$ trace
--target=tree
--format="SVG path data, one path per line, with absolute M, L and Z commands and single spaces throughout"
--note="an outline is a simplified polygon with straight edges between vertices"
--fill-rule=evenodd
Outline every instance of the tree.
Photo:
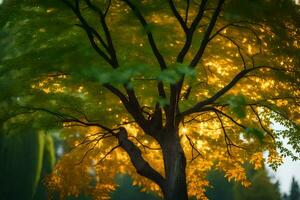
M 288 200 L 288 196 L 285 192 L 282 197 L 283 200 Z
M 299 200 L 300 198 L 300 190 L 298 182 L 296 181 L 294 177 L 293 177 L 291 185 L 290 194 L 288 199 L 291 200 Z
M 252 183 L 251 187 L 246 189 L 242 187 L 238 184 L 235 184 L 234 188 L 234 192 L 235 200 L 245 199 L 246 200 L 264 199 L 269 200 L 278 200 L 282 199 L 280 194 L 279 189 L 277 186 L 278 182 L 274 184 L 270 182 L 270 178 L 268 177 L 267 172 L 265 169 L 261 169 L 255 173 L 253 177 L 250 178 Z
M 207 189 L 205 193 L 209 200 L 214 200 L 222 199 L 227 200 L 236 200 L 243 199 L 247 200 L 254 199 L 252 200 L 261 199 L 269 199 L 276 200 L 276 199 L 280 200 L 281 196 L 279 188 L 279 182 L 272 183 L 271 178 L 267 175 L 267 171 L 264 167 L 258 170 L 254 170 L 252 166 L 246 164 L 245 168 L 247 169 L 247 175 L 251 182 L 251 186 L 248 188 L 243 187 L 240 183 L 234 182 L 228 182 L 224 176 L 224 174 L 216 171 L 209 172 L 208 179 L 210 182 L 211 186 Z
M 12 125 L 29 123 L 36 128 L 53 132 L 59 130 L 74 149 L 60 159 L 47 183 L 50 190 L 59 190 L 62 197 L 84 193 L 89 193 L 99 200 L 114 189 L 113 178 L 118 171 L 130 173 L 138 184 L 142 184 L 151 190 L 158 191 L 168 200 L 187 199 L 188 195 L 204 198 L 204 188 L 209 184 L 205 179 L 206 173 L 212 168 L 223 170 L 227 178 L 239 181 L 245 186 L 249 185 L 243 165 L 248 160 L 258 169 L 263 161 L 262 151 L 269 151 L 269 162 L 274 168 L 281 163 L 281 156 L 291 156 L 298 160 L 300 150 L 299 117 L 299 21 L 299 9 L 290 1 L 208 0 L 166 1 L 149 0 L 141 1 L 130 0 L 100 1 L 83 0 L 41 1 L 34 2 L 7 0 L 1 4 L 1 35 L 3 35 L 0 67 L 1 133 L 7 132 Z M 295 150 L 294 154 L 283 146 L 279 139 L 280 135 L 287 138 Z M 283 124 L 287 129 L 275 132 L 270 126 L 274 122 Z
M 208 179 L 210 183 L 210 187 L 208 189 L 207 188 L 205 193 L 208 198 L 208 199 L 213 200 L 221 199 L 226 200 L 232 200 L 234 195 L 233 192 L 233 183 L 228 181 L 224 176 L 224 173 L 221 173 L 217 171 L 213 171 L 208 174 Z

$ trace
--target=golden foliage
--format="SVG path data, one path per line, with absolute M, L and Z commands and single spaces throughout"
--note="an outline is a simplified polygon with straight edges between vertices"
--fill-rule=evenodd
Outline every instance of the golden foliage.
M 294 99 L 300 95 L 299 87 L 287 78 L 279 78 L 268 68 L 262 68 L 243 79 L 215 103 L 215 107 L 228 115 L 217 116 L 215 112 L 206 112 L 186 117 L 180 128 L 181 143 L 188 159 L 186 172 L 188 185 L 188 192 L 190 196 L 195 196 L 199 199 L 206 199 L 204 193 L 209 184 L 205 177 L 212 168 L 225 172 L 225 177 L 230 181 L 238 181 L 247 188 L 251 184 L 247 178 L 244 166 L 249 161 L 256 170 L 262 167 L 264 160 L 263 153 L 269 151 L 268 163 L 278 165 L 283 161 L 276 151 L 276 142 L 279 138 L 270 127 L 271 121 L 280 115 L 283 121 L 288 120 L 299 122 L 299 101 Z M 62 199 L 69 195 L 77 195 L 81 193 L 93 194 L 94 199 L 107 199 L 109 193 L 116 187 L 113 180 L 117 173 L 128 173 L 134 180 L 134 184 L 144 186 L 145 190 L 149 190 L 160 193 L 159 187 L 147 179 L 138 175 L 130 162 L 128 156 L 119 148 L 107 155 L 118 142 L 113 138 L 98 140 L 99 136 L 95 133 L 101 134 L 101 130 L 92 130 L 69 128 L 66 124 L 65 135 L 80 130 L 80 137 L 70 139 L 69 147 L 74 149 L 63 156 L 57 164 L 47 183 L 50 190 L 59 190 Z M 237 47 L 232 41 L 222 37 L 216 37 L 206 49 L 201 63 L 197 68 L 194 83 L 187 81 L 182 85 L 185 91 L 191 86 L 192 92 L 188 101 L 182 98 L 179 105 L 182 110 L 210 97 L 230 82 L 234 76 L 247 67 L 254 67 L 254 58 L 257 65 L 265 65 L 267 59 L 269 65 L 280 66 L 285 73 L 281 74 L 288 77 L 293 75 L 293 68 L 297 62 L 294 58 L 287 56 L 282 57 L 273 55 L 270 51 L 268 43 L 270 39 L 274 37 L 267 26 L 260 26 L 260 28 L 255 27 L 263 48 L 261 54 L 256 36 L 250 31 L 242 31 L 238 28 L 232 28 L 224 29 L 222 33 L 230 37 L 240 44 L 239 49 L 245 49 L 243 62 Z M 159 172 L 164 175 L 164 165 L 161 151 L 157 149 L 159 145 L 154 139 L 144 134 L 137 124 L 133 123 L 123 126 L 128 130 L 130 140 L 140 147 L 144 158 Z M 226 104 L 229 96 L 240 95 L 245 97 L 248 104 L 245 108 L 246 116 L 238 119 Z M 156 98 L 156 91 L 152 92 L 150 86 L 143 85 L 135 88 L 137 94 L 141 96 L 149 94 L 149 98 L 139 98 L 141 106 L 150 107 Z M 176 53 L 182 46 L 183 31 L 162 40 L 166 46 Z M 159 25 L 172 25 L 173 31 L 176 22 L 174 18 L 167 16 L 153 15 L 147 20 Z M 123 116 L 124 113 L 114 113 L 115 109 L 119 107 L 120 102 L 113 101 L 105 109 L 114 116 L 117 122 L 129 122 L 128 116 Z M 43 80 L 32 88 L 39 88 L 46 92 L 61 92 L 62 87 L 52 84 L 52 88 L 47 85 L 52 80 Z M 259 131 L 264 132 L 264 137 L 259 139 L 252 135 L 247 134 L 245 128 L 258 127 Z M 71 91 L 86 95 L 90 95 L 88 87 L 80 86 Z M 137 44 L 140 48 L 144 47 L 145 41 L 138 37 L 131 37 L 131 44 Z M 171 64 L 175 64 L 175 54 L 170 53 L 166 59 Z M 194 48 L 187 55 L 187 60 L 192 59 Z M 273 106 L 279 108 L 280 112 L 276 113 L 272 111 Z M 127 27 L 133 32 L 137 31 L 137 27 Z M 299 47 L 297 41 L 290 41 L 293 45 Z M 104 104 L 105 100 L 99 99 L 99 105 Z M 86 137 L 90 142 L 82 144 Z M 217 27 L 222 27 L 223 23 L 219 23 Z M 140 57 L 138 51 L 135 56 Z
M 145 178 L 138 175 L 133 167 L 127 154 L 119 148 L 107 156 L 112 147 L 117 145 L 117 141 L 113 138 L 109 138 L 105 140 L 97 141 L 96 133 L 100 131 L 96 129 L 90 129 L 88 133 L 76 138 L 69 140 L 69 145 L 74 149 L 64 155 L 57 164 L 51 176 L 48 177 L 47 185 L 50 191 L 59 191 L 62 199 L 69 195 L 77 196 L 79 193 L 92 194 L 94 199 L 107 199 L 109 193 L 115 189 L 114 177 L 118 173 L 128 173 L 134 180 L 134 184 L 145 187 L 145 190 L 161 193 L 157 185 Z M 186 172 L 187 172 L 188 191 L 190 196 L 195 196 L 199 199 L 206 199 L 204 192 L 209 183 L 205 178 L 207 173 L 213 168 L 220 170 L 225 172 L 225 176 L 229 181 L 233 180 L 239 182 L 247 188 L 251 183 L 247 180 L 245 169 L 242 166 L 249 160 L 256 170 L 262 167 L 263 159 L 262 150 L 256 151 L 260 148 L 252 148 L 257 145 L 258 141 L 248 142 L 239 141 L 247 151 L 237 147 L 231 147 L 231 151 L 232 157 L 228 155 L 226 146 L 224 143 L 224 136 L 217 122 L 213 123 L 209 122 L 207 126 L 202 124 L 199 130 L 199 124 L 192 124 L 187 128 L 181 128 L 181 142 L 186 152 L 188 163 Z M 161 151 L 156 149 L 159 145 L 151 138 L 142 134 L 134 125 L 125 125 L 130 134 L 129 138 L 142 150 L 143 156 L 151 165 L 162 174 L 164 174 L 163 162 Z M 192 149 L 186 135 L 190 137 L 201 154 L 194 161 L 191 153 Z M 277 162 L 279 161 L 272 150 L 272 154 L 269 158 L 269 162 Z M 90 144 L 82 144 L 83 139 L 87 136 L 89 136 Z M 74 131 L 74 128 L 68 128 L 65 134 Z M 142 147 L 141 143 L 147 146 Z M 197 152 L 193 152 L 194 157 Z M 156 150 L 146 148 L 149 147 Z

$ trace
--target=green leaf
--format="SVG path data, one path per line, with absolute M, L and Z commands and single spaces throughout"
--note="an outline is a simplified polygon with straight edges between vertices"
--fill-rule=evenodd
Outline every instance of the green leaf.
M 189 67 L 188 65 L 180 63 L 176 63 L 172 65 L 171 65 L 169 69 L 165 70 L 162 71 L 158 74 L 157 79 L 163 81 L 167 83 L 174 84 L 179 80 L 181 76 L 189 76 L 194 77 L 195 75 L 195 70 Z
M 232 96 L 228 99 L 227 104 L 228 102 L 229 106 L 233 113 L 234 112 L 237 116 L 237 117 L 241 118 L 245 118 L 246 114 L 246 101 L 244 97 L 245 96 L 239 95 L 235 96 Z
M 191 68 L 186 64 L 181 63 L 177 63 L 173 65 L 175 66 L 174 67 L 177 73 L 181 75 L 190 76 L 195 76 L 195 69 Z
M 161 107 L 163 107 L 167 105 L 169 105 L 169 100 L 166 98 L 158 97 L 157 101 Z
M 161 71 L 158 76 L 157 79 L 167 83 L 174 84 L 179 80 L 180 76 L 175 70 L 169 69 L 167 70 Z
M 106 83 L 115 84 L 128 84 L 133 77 L 138 75 L 141 74 L 147 70 L 149 70 L 149 68 L 147 65 L 143 64 L 135 63 L 137 64 L 134 64 L 122 66 L 116 69 L 103 69 L 94 67 L 86 70 L 83 70 L 82 74 L 83 74 L 90 79 L 90 80 L 99 82 L 102 84 L 108 84 Z
M 256 137 L 260 142 L 263 142 L 264 137 L 265 137 L 263 132 L 255 128 L 247 127 L 249 128 L 245 128 L 247 129 L 245 130 L 248 135 L 252 135 Z

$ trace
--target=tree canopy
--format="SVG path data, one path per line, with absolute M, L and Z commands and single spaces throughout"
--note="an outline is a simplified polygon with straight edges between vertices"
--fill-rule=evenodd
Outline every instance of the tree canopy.
M 167 199 L 174 197 L 177 190 L 183 194 L 175 199 L 187 199 L 184 193 L 205 200 L 204 190 L 209 184 L 205 177 L 212 168 L 223 171 L 229 180 L 237 180 L 247 187 L 251 184 L 247 178 L 244 163 L 249 162 L 257 169 L 261 167 L 264 160 L 263 151 L 268 153 L 267 163 L 275 168 L 282 163 L 282 157 L 289 156 L 295 160 L 299 158 L 300 149 L 299 114 L 300 17 L 299 8 L 291 0 L 188 0 L 184 1 L 174 0 L 159 1 L 155 0 L 56 0 L 31 1 L 25 0 L 4 0 L 0 6 L 0 106 L 1 138 L 14 132 L 22 132 L 22 127 L 51 134 L 59 132 L 62 138 L 67 141 L 70 149 L 58 162 L 47 182 L 50 191 L 59 191 L 62 198 L 80 193 L 93 195 L 95 199 L 105 199 L 115 187 L 113 180 L 116 173 L 128 173 L 133 177 L 136 184 L 145 186 L 149 190 L 161 193 Z M 282 143 L 282 138 L 286 138 L 294 151 L 287 149 Z M 285 130 L 275 130 L 278 124 L 284 125 Z

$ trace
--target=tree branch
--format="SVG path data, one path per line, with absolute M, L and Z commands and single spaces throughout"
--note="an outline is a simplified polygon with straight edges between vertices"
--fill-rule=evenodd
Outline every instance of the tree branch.
M 239 123 L 230 116 L 220 110 L 217 109 L 213 107 L 210 109 L 215 112 L 219 113 L 227 118 L 235 124 L 240 127 L 244 129 L 246 129 L 246 127 L 242 124 Z
M 190 3 L 190 0 L 186 0 L 187 3 L 185 15 L 185 24 L 189 23 L 188 22 L 189 14 Z
M 75 164 L 77 165 L 82 164 L 87 155 L 94 150 L 97 145 L 101 140 L 107 138 L 106 135 L 104 135 L 99 138 L 91 142 L 95 142 L 92 147 L 87 150 L 82 157 L 78 163 Z M 78 147 L 77 145 L 76 147 Z
M 90 0 L 85 0 L 86 3 L 90 9 L 91 9 L 99 15 L 101 24 L 108 44 L 109 51 L 110 57 L 111 55 L 112 64 L 113 68 L 118 68 L 119 66 L 117 58 L 115 49 L 113 44 L 112 39 L 108 26 L 107 26 L 105 18 L 106 14 L 102 12 L 100 8 L 99 8 L 93 4 L 92 4 Z M 105 12 L 107 12 L 106 10 Z M 109 5 L 110 7 L 110 4 Z
M 227 152 L 230 157 L 232 157 L 231 150 L 232 145 L 234 147 L 240 148 L 245 150 L 245 148 L 243 147 L 241 147 L 235 144 L 228 135 L 226 131 L 225 127 L 221 118 L 218 113 L 219 112 L 215 112 L 216 115 L 220 123 L 224 134 L 224 138 L 226 145 Z
M 207 99 L 196 104 L 196 105 L 189 109 L 181 113 L 181 115 L 185 116 L 186 115 L 201 111 L 201 107 L 202 108 L 206 105 L 208 105 L 214 102 L 222 96 L 228 91 L 232 88 L 246 75 L 251 72 L 255 70 L 261 69 L 265 68 L 275 70 L 281 70 L 276 68 L 268 66 L 257 66 L 257 67 L 241 70 L 231 81 L 231 82 L 221 89 L 211 97 Z
M 126 129 L 124 128 L 120 128 L 120 130 L 117 136 L 117 137 L 119 141 L 119 145 L 126 151 L 129 156 L 132 163 L 136 169 L 138 174 L 139 174 L 151 180 L 157 184 L 161 189 L 164 194 L 165 190 L 165 180 L 157 171 L 153 169 L 150 165 L 142 156 L 141 150 L 131 141 L 128 139 L 128 135 Z
M 115 150 L 121 146 L 119 145 L 117 145 L 113 147 L 98 161 L 96 165 L 104 161 L 107 157 L 108 156 Z
M 56 112 L 51 110 L 49 110 L 45 108 L 34 107 L 30 107 L 22 106 L 22 108 L 32 111 L 41 111 L 52 115 L 60 119 L 62 123 L 63 122 L 71 122 L 81 124 L 85 126 L 93 126 L 98 127 L 104 130 L 113 134 L 114 134 L 114 130 L 109 128 L 104 125 L 97 122 L 95 122 L 83 121 L 75 117 L 68 114 Z
M 153 53 L 156 58 L 156 59 L 160 66 L 160 69 L 163 70 L 167 69 L 167 65 L 164 59 L 157 46 L 152 33 L 149 29 L 149 25 L 144 17 L 137 7 L 129 0 L 121 0 L 124 2 L 129 6 L 132 11 L 139 21 L 146 32 L 148 40 L 149 43 Z M 166 98 L 166 93 L 164 87 L 164 85 L 162 81 L 158 81 L 157 83 L 158 93 L 160 97 L 165 98 Z M 161 112 L 159 106 L 156 111 L 157 112 Z M 165 110 L 167 110 L 169 106 L 165 106 Z
M 275 140 L 275 139 L 272 133 L 266 129 L 264 125 L 263 126 L 262 121 L 260 117 L 259 116 L 259 115 L 255 110 L 251 104 L 250 106 L 253 112 L 258 120 L 261 127 L 273 140 L 274 142 Z
M 212 17 L 208 27 L 205 33 L 201 43 L 200 47 L 195 56 L 189 65 L 189 67 L 194 68 L 195 68 L 197 64 L 201 58 L 207 45 L 208 44 L 210 35 L 214 27 L 218 17 L 221 11 L 221 8 L 225 0 L 219 0 L 217 7 Z M 170 105 L 169 112 L 169 116 L 167 122 L 168 126 L 170 127 L 175 125 L 176 121 L 176 116 L 179 112 L 179 109 L 178 104 L 182 87 L 184 80 L 184 76 L 182 76 L 178 83 L 174 85 L 171 85 Z M 203 0 L 200 5 L 198 13 L 191 26 L 186 33 L 186 42 L 184 46 L 179 54 L 177 58 L 177 62 L 182 63 L 192 43 L 192 40 L 193 34 L 202 18 L 205 11 L 205 8 L 208 1 L 207 0 Z
M 222 7 L 225 1 L 226 0 L 219 0 L 216 8 L 208 26 L 207 30 L 206 30 L 201 43 L 200 47 L 197 52 L 190 64 L 190 67 L 194 68 L 196 67 L 204 52 L 208 43 L 209 43 L 209 39 L 212 32 L 215 26 L 217 20 L 220 14 L 221 10 Z
M 100 34 L 98 34 L 96 30 L 92 28 L 84 18 L 81 13 L 79 5 L 79 0 L 76 0 L 74 5 L 67 0 L 62 0 L 73 12 L 77 17 L 81 23 L 81 25 L 77 25 L 80 27 L 84 29 L 93 48 L 106 62 L 113 66 L 113 62 L 112 61 L 104 51 L 99 47 L 95 41 L 95 36 L 106 49 L 108 49 L 108 47 L 105 43 Z
M 182 63 L 183 61 L 185 56 L 189 50 L 191 46 L 193 38 L 194 33 L 202 18 L 204 14 L 206 5 L 208 1 L 209 0 L 203 0 L 200 5 L 199 8 L 197 15 L 193 21 L 190 27 L 183 28 L 183 29 L 186 34 L 186 40 L 184 45 L 177 57 L 177 62 Z M 173 12 L 176 17 L 176 7 L 174 11 L 174 7 L 173 10 L 171 4 L 171 8 L 173 11 Z M 188 14 L 187 12 L 186 16 Z M 182 22 L 179 23 L 182 24 Z M 187 25 L 188 24 L 184 25 L 187 26 Z M 188 10 L 187 11 L 188 13 Z M 186 29 L 188 30 L 185 30 Z
M 109 11 L 111 4 L 112 0 L 109 0 L 107 7 L 104 13 L 104 17 L 106 17 L 106 16 Z
M 195 147 L 195 145 L 192 141 L 190 137 L 187 135 L 186 136 L 192 149 L 191 151 L 192 155 L 192 158 L 190 162 L 192 162 L 200 156 L 202 156 L 202 155 L 199 150 Z M 195 155 L 194 157 L 194 151 L 198 152 L 197 153 L 196 157 Z
M 62 0 L 67 6 L 71 8 L 74 13 L 82 24 L 81 27 L 84 28 L 93 47 L 98 53 L 102 57 L 115 69 L 119 67 L 115 49 L 113 44 L 111 35 L 108 27 L 105 20 L 106 15 L 110 6 L 111 2 L 109 4 L 104 14 L 99 7 L 98 7 L 89 0 L 84 0 L 88 7 L 88 8 L 97 13 L 100 18 L 101 25 L 106 37 L 107 45 L 106 45 L 98 32 L 90 26 L 81 13 L 79 0 L 74 0 L 75 6 L 67 0 Z M 148 124 L 146 120 L 141 112 L 140 106 L 136 96 L 134 90 L 129 88 L 128 84 L 124 84 L 128 97 L 115 87 L 109 84 L 104 84 L 103 86 L 119 98 L 122 102 L 126 109 L 133 117 L 143 130 L 147 130 Z M 94 40 L 94 34 L 97 37 L 107 50 L 111 58 L 108 57 L 98 46 Z
M 167 68 L 167 66 L 163 57 L 159 51 L 155 42 L 154 39 L 152 32 L 149 30 L 149 26 L 147 22 L 137 7 L 129 0 L 121 0 L 124 2 L 129 6 L 134 14 L 140 22 L 144 29 L 145 29 L 148 39 L 149 43 L 154 54 L 161 68 L 161 70 L 163 70 Z
M 186 14 L 186 20 L 183 19 L 177 10 L 177 9 L 173 1 L 174 0 L 168 0 L 170 7 L 174 15 L 180 24 L 185 33 L 189 32 L 188 31 L 187 22 L 187 18 L 188 14 L 189 2 L 188 4 Z
M 147 120 L 144 117 L 138 104 L 134 93 L 130 95 L 131 97 L 131 99 L 129 99 L 119 90 L 112 86 L 108 84 L 104 84 L 105 89 L 106 88 L 114 94 L 119 97 L 119 98 L 125 107 L 126 109 L 132 116 L 135 120 L 145 132 L 145 133 L 149 134 L 148 129 L 149 125 Z
M 245 70 L 246 68 L 246 64 L 245 59 L 242 53 L 242 49 L 238 44 L 237 42 L 236 42 L 231 38 L 221 33 L 217 34 L 221 36 L 223 36 L 221 37 L 228 39 L 232 44 L 233 42 L 234 47 L 235 45 L 238 50 L 238 52 L 243 63 L 243 66 Z

